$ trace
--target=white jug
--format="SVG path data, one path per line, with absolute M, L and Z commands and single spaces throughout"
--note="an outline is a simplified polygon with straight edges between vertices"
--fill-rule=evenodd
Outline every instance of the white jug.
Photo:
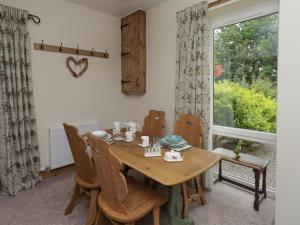
M 121 124 L 122 126 L 121 122 L 115 121 L 113 123 L 113 134 L 115 135 L 120 133 L 121 129 Z
M 132 121 L 128 122 L 126 124 L 128 131 L 132 133 L 136 133 L 137 131 L 140 127 L 141 126 L 137 123 Z

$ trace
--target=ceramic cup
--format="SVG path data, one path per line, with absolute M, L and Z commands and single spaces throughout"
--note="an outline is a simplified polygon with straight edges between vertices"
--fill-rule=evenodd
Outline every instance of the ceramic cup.
M 121 122 L 116 121 L 114 122 L 113 123 L 113 134 L 115 135 L 120 134 L 121 128 Z
M 135 134 L 131 132 L 125 132 L 125 136 L 127 141 L 133 141 L 135 137 Z
M 146 146 L 144 147 L 149 146 L 149 136 L 142 136 L 141 138 L 142 142 L 142 146 Z

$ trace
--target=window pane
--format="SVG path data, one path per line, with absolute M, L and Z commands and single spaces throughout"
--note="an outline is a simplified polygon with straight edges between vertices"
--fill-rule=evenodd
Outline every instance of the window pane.
M 214 30 L 214 124 L 217 125 L 267 132 L 276 133 L 277 81 L 277 56 L 278 34 L 278 13 L 219 28 Z

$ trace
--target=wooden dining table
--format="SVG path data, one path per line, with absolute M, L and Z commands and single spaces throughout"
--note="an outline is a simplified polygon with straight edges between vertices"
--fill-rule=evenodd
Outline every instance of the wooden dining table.
M 182 205 L 183 205 L 181 193 L 181 188 L 180 184 L 193 178 L 201 174 L 209 169 L 220 161 L 220 156 L 216 154 L 199 148 L 193 147 L 182 152 L 183 161 L 179 162 L 168 162 L 163 159 L 163 155 L 169 149 L 162 148 L 162 157 L 156 157 L 146 158 L 144 155 L 144 149 L 137 145 L 140 141 L 138 134 L 136 140 L 132 142 L 120 141 L 116 141 L 111 144 L 111 150 L 116 157 L 124 164 L 130 167 L 161 184 L 166 186 L 169 188 L 168 197 L 168 204 L 167 209 L 169 225 L 192 225 L 195 223 L 188 218 L 186 219 L 181 219 Z

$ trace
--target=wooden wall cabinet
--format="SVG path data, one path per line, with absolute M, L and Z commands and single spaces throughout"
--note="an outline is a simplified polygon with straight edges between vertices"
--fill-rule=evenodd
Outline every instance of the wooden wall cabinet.
M 139 10 L 121 19 L 121 43 L 122 71 L 122 78 L 121 82 L 122 86 L 122 92 L 128 94 L 142 94 L 146 92 L 146 12 L 142 10 Z

